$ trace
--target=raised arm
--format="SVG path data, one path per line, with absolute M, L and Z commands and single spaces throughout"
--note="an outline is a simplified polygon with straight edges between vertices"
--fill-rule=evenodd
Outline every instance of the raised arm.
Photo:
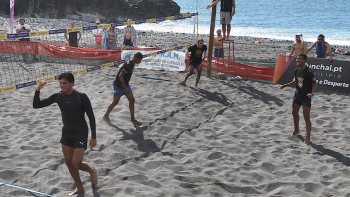
M 212 5 L 207 5 L 206 9 L 207 8 L 208 9 L 217 4 L 220 0 L 215 0 L 216 1 L 211 4 Z M 233 1 L 234 1 L 235 0 L 233 0 Z
M 40 91 L 41 89 L 47 82 L 40 80 L 37 88 L 35 92 L 35 93 L 33 101 L 33 108 L 37 109 L 38 108 L 42 108 L 50 105 L 54 103 L 55 102 L 58 95 L 58 93 L 52 95 L 48 98 L 41 100 L 40 99 Z
M 313 46 L 310 46 L 310 48 L 306 50 L 305 54 L 306 54 L 310 51 L 316 46 L 316 42 L 311 45 Z

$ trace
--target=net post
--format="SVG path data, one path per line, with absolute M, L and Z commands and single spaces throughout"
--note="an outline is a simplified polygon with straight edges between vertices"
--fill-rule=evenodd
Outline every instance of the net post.
M 207 66 L 207 71 L 206 76 L 207 78 L 211 78 L 211 74 L 212 58 L 213 49 L 214 33 L 215 26 L 216 12 L 216 4 L 212 6 L 212 10 L 211 21 L 210 30 L 209 47 L 208 51 Z M 213 0 L 214 3 L 215 0 Z
M 198 32 L 199 24 L 199 15 L 197 11 L 197 42 L 198 44 L 199 34 L 199 30 Z

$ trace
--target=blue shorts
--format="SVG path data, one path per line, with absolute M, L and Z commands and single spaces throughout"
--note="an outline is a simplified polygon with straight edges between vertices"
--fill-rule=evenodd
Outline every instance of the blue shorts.
M 214 57 L 223 57 L 223 49 L 214 49 Z
M 120 97 L 126 94 L 126 92 L 124 88 L 120 88 L 118 87 L 113 83 L 114 92 L 113 95 L 116 96 Z M 131 85 L 126 86 L 129 88 L 132 93 L 132 90 L 130 86 Z
M 196 68 L 201 65 L 202 61 L 198 63 L 194 63 L 190 62 L 189 65 L 195 67 Z

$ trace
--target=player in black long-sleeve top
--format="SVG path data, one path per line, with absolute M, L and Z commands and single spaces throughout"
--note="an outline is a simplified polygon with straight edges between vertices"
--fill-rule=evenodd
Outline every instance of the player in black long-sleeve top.
M 306 130 L 307 134 L 304 142 L 307 146 L 311 142 L 310 137 L 311 139 L 311 123 L 310 119 L 311 103 L 311 99 L 314 95 L 316 90 L 316 79 L 314 74 L 311 69 L 309 69 L 306 65 L 307 58 L 306 54 L 302 54 L 297 55 L 296 60 L 298 68 L 294 72 L 294 81 L 280 86 L 281 90 L 282 89 L 289 86 L 295 86 L 296 89 L 292 106 L 293 110 L 292 112 L 294 123 L 294 131 L 291 135 L 300 135 L 299 126 L 299 110 L 302 105 L 303 107 L 303 114 L 306 125 Z
M 86 94 L 77 91 L 73 89 L 74 81 L 73 73 L 67 72 L 61 74 L 59 77 L 59 83 L 62 91 L 53 94 L 46 99 L 40 100 L 40 89 L 47 83 L 44 81 L 40 81 L 36 90 L 33 102 L 33 108 L 40 108 L 48 106 L 54 103 L 57 103 L 61 111 L 63 124 L 61 141 L 63 154 L 65 158 L 65 162 L 73 179 L 75 182 L 77 188 L 74 192 L 67 194 L 69 196 L 86 193 L 80 179 L 79 170 L 85 171 L 90 173 L 92 186 L 94 189 L 98 181 L 96 169 L 92 168 L 86 163 L 82 161 L 86 148 L 87 150 L 88 132 L 88 126 L 85 119 L 85 112 L 89 119 L 91 131 L 91 139 L 89 143 L 91 149 L 95 147 L 97 143 L 96 140 L 96 124 L 94 115 L 90 101 Z

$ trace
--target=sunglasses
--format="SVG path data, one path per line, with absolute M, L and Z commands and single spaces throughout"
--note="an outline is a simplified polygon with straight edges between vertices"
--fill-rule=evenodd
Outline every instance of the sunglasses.
M 98 25 L 101 23 L 96 23 Z

